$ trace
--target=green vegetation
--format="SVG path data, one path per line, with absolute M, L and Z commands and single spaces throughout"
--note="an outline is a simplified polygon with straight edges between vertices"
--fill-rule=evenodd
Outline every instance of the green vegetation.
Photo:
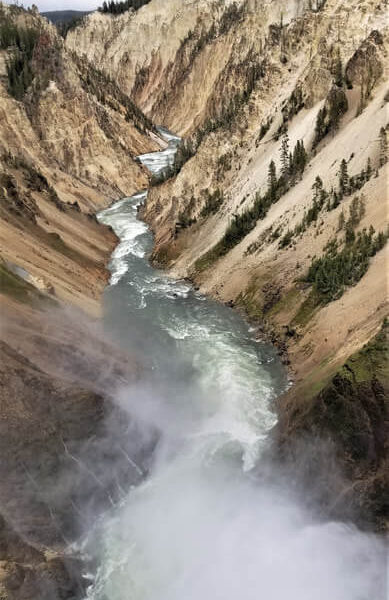
M 281 239 L 279 243 L 279 248 L 281 249 L 286 247 L 289 246 L 293 238 L 294 232 L 290 230 L 289 229 Z
M 264 137 L 269 130 L 273 120 L 273 117 L 268 117 L 268 119 L 263 123 L 261 125 L 256 144 L 256 147 L 259 143 Z
M 125 117 L 127 121 L 132 121 L 135 127 L 141 132 L 150 131 L 157 133 L 156 129 L 153 123 L 129 97 L 123 93 L 116 83 L 100 70 L 95 68 L 91 63 L 87 63 L 85 59 L 80 57 L 74 52 L 72 56 L 78 67 L 81 84 L 85 91 L 94 95 L 99 102 L 122 114 L 122 106 L 125 110 Z
M 258 277 L 254 276 L 251 279 L 246 289 L 240 293 L 237 299 L 237 305 L 243 308 L 249 319 L 253 320 L 262 319 L 263 317 L 263 305 L 264 301 L 259 279 Z
M 27 185 L 30 190 L 41 192 L 44 191 L 48 193 L 50 199 L 56 206 L 59 210 L 64 211 L 66 204 L 60 200 L 56 191 L 49 183 L 46 177 L 30 163 L 20 156 L 15 156 L 8 152 L 1 155 L 1 160 L 10 167 L 16 169 L 23 171 L 25 180 Z
M 224 200 L 223 192 L 218 188 L 211 194 L 207 189 L 206 193 L 207 197 L 206 196 L 206 201 L 201 211 L 200 216 L 204 218 L 217 213 L 219 209 L 223 204 Z
M 182 139 L 179 144 L 176 153 L 174 157 L 174 161 L 159 173 L 157 174 L 153 174 L 150 181 L 150 186 L 157 186 L 171 178 L 177 176 L 186 162 L 195 154 L 195 148 L 191 139 L 186 140 Z
M 345 231 L 344 241 L 340 243 L 335 238 L 328 244 L 322 257 L 313 259 L 307 274 L 303 280 L 312 285 L 312 290 L 307 299 L 304 301 L 294 319 L 295 324 L 305 325 L 317 307 L 335 300 L 341 297 L 347 288 L 356 285 L 367 271 L 372 257 L 384 247 L 389 237 L 389 229 L 385 232 L 380 231 L 376 234 L 372 225 L 369 230 L 365 228 L 356 234 L 355 229 L 361 221 L 365 213 L 365 199 L 362 193 L 360 197 L 356 196 L 351 202 L 347 222 L 343 211 L 339 214 L 338 232 Z M 292 237 L 288 231 L 280 243 L 280 247 L 284 247 L 290 243 Z M 316 193 L 320 196 L 323 190 L 320 184 L 321 180 L 317 177 L 316 184 Z M 316 210 L 320 210 L 320 204 L 313 203 Z M 305 227 L 308 221 L 305 215 Z
M 379 163 L 380 167 L 384 166 L 388 160 L 388 146 L 387 133 L 386 128 L 382 127 L 381 127 L 379 136 L 380 152 L 379 159 Z
M 280 153 L 281 157 L 282 171 L 278 179 L 274 160 L 269 164 L 268 173 L 268 184 L 266 193 L 262 197 L 259 191 L 256 193 L 253 205 L 240 214 L 235 214 L 222 239 L 207 253 L 196 262 L 196 268 L 202 270 L 208 267 L 215 260 L 224 255 L 242 240 L 255 226 L 258 220 L 264 218 L 272 204 L 276 202 L 284 194 L 296 183 L 298 177 L 301 177 L 306 165 L 306 154 L 303 142 L 299 140 L 296 144 L 293 153 L 289 153 L 289 140 L 287 134 L 283 137 Z
M 234 2 L 228 6 L 224 12 L 221 18 L 219 26 L 219 34 L 221 35 L 225 34 L 229 31 L 232 26 L 239 22 L 243 14 L 244 6 L 240 6 L 235 2 Z
M 259 61 L 251 52 L 241 65 L 237 66 L 237 72 L 241 72 L 244 79 L 241 86 L 242 91 L 236 92 L 229 100 L 227 104 L 223 106 L 219 113 L 205 122 L 202 128 L 198 129 L 196 135 L 197 148 L 200 145 L 205 136 L 222 128 L 230 129 L 240 112 L 242 108 L 248 101 L 255 88 L 257 82 L 264 76 L 265 68 L 263 61 Z
M 340 51 L 339 47 L 337 47 L 335 57 L 332 62 L 331 68 L 331 72 L 334 78 L 334 82 L 337 87 L 342 88 L 344 81 L 343 70 L 343 66 L 341 58 Z
M 8 49 L 12 50 L 9 58 L 7 64 L 8 90 L 10 94 L 18 100 L 22 100 L 34 77 L 32 65 L 32 60 L 35 47 L 40 33 L 36 29 L 19 27 L 15 25 L 4 15 L 0 13 L 0 49 Z
M 314 401 L 312 418 L 316 424 L 330 432 L 346 449 L 346 456 L 357 460 L 365 459 L 369 463 L 385 456 L 384 446 L 386 441 L 382 433 L 382 425 L 386 418 L 386 408 L 384 399 L 388 391 L 388 322 L 385 320 L 378 334 L 374 337 L 357 352 L 352 355 L 347 361 L 332 377 Z M 387 512 L 387 506 L 384 501 L 383 518 Z M 371 465 L 367 476 L 371 478 Z M 358 462 L 359 472 L 362 464 Z M 373 455 L 370 451 L 375 448 Z M 377 451 L 380 446 L 381 450 Z
M 66 10 L 60 11 L 49 11 L 40 13 L 55 25 L 60 35 L 64 38 L 66 38 L 67 33 L 76 27 L 83 22 L 84 17 L 89 14 L 89 11 Z
M 99 12 L 103 13 L 107 13 L 115 15 L 121 14 L 131 9 L 136 11 L 137 10 L 151 1 L 149 0 L 125 0 L 116 2 L 112 0 L 108 2 L 104 1 L 101 7 L 98 8 Z
M 328 0 L 308 0 L 308 9 L 314 12 L 318 12 L 323 9 L 327 1 Z
M 302 90 L 301 86 L 298 84 L 294 90 L 286 103 L 282 108 L 282 123 L 276 135 L 276 139 L 280 135 L 286 131 L 288 122 L 304 108 L 304 102 Z
M 372 226 L 369 231 L 365 229 L 357 234 L 353 239 L 347 240 L 344 248 L 340 248 L 338 243 L 335 239 L 329 244 L 324 255 L 320 258 L 313 260 L 305 280 L 312 284 L 320 299 L 320 303 L 325 304 L 341 297 L 347 287 L 355 285 L 361 279 L 368 269 L 370 259 L 383 248 L 388 238 L 388 233 L 379 232 L 376 236 Z
M 55 25 L 71 22 L 75 19 L 80 19 L 91 12 L 89 11 L 67 10 L 60 10 L 56 11 L 46 11 L 41 13 L 42 16 L 46 17 L 49 21 Z
M 361 383 L 376 377 L 386 379 L 389 374 L 388 372 L 389 364 L 387 359 L 388 355 L 388 343 L 389 321 L 385 320 L 382 327 L 377 335 L 357 353 L 350 357 L 347 362 L 341 370 L 342 376 L 356 383 Z
M 346 113 L 348 109 L 348 102 L 344 90 L 335 85 L 334 84 L 328 95 L 325 104 L 318 114 L 315 127 L 315 135 L 313 143 L 313 147 L 314 149 L 329 132 L 334 131 L 339 127 L 340 120 L 344 113 Z
M 358 191 L 371 179 L 373 172 L 369 158 L 365 168 L 359 173 L 353 176 L 349 176 L 347 163 L 345 159 L 342 159 L 338 176 L 339 185 L 337 190 L 333 189 L 329 192 L 325 190 L 320 176 L 317 176 L 315 181 L 312 187 L 313 191 L 313 197 L 311 206 L 304 214 L 302 221 L 292 230 L 288 230 L 279 243 L 279 248 L 282 249 L 288 247 L 292 241 L 294 236 L 298 236 L 305 232 L 312 223 L 316 223 L 321 212 L 325 207 L 328 212 L 338 207 L 343 198 L 349 196 Z M 364 215 L 365 206 L 364 201 L 364 197 L 362 194 L 361 198 L 354 198 L 351 205 L 351 211 L 359 202 L 359 220 L 357 224 L 353 216 L 346 225 L 344 214 L 342 211 L 339 217 L 338 231 L 346 227 L 346 238 L 350 230 L 350 222 L 352 231 L 360 221 Z
M 178 214 L 178 219 L 175 226 L 175 230 L 176 236 L 180 230 L 187 228 L 196 223 L 196 218 L 192 216 L 196 205 L 196 199 L 193 194 L 188 203 L 184 209 Z
M 74 17 L 70 20 L 56 22 L 56 27 L 59 34 L 65 39 L 69 31 L 73 30 L 74 29 L 82 23 L 84 19 L 84 15 L 82 16 L 78 16 Z M 84 13 L 87 14 L 89 13 Z
M 233 153 L 230 151 L 223 154 L 219 157 L 217 162 L 218 174 L 229 171 L 232 167 Z
M 0 293 L 4 294 L 22 303 L 33 304 L 40 302 L 55 304 L 55 300 L 43 294 L 32 285 L 17 275 L 7 268 L 6 264 L 0 261 Z
M 306 299 L 299 308 L 297 313 L 292 321 L 292 325 L 298 325 L 304 327 L 308 323 L 312 316 L 314 312 L 320 304 L 320 299 L 315 289 L 312 289 L 310 293 Z

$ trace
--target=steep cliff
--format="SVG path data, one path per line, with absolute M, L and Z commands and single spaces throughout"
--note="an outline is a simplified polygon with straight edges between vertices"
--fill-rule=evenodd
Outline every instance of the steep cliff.
M 98 297 L 106 282 L 104 263 L 116 242 L 113 234 L 96 224 L 93 216 L 98 208 L 148 185 L 148 176 L 133 157 L 139 153 L 158 148 L 161 143 L 153 125 L 116 85 L 93 67 L 67 51 L 53 26 L 33 12 L 0 5 L 0 188 L 1 206 L 0 225 L 1 257 L 12 265 L 23 268 L 27 278 L 58 297 L 75 303 L 91 312 L 98 312 Z

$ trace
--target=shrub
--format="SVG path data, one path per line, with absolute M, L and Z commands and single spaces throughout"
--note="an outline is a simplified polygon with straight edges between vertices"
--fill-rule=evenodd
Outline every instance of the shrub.
M 311 283 L 321 303 L 326 303 L 338 299 L 343 294 L 346 287 L 355 285 L 361 279 L 368 269 L 370 259 L 384 246 L 388 238 L 388 233 L 379 232 L 376 236 L 372 226 L 369 231 L 365 229 L 348 241 L 346 237 L 346 243 L 343 248 L 339 248 L 338 242 L 334 240 L 329 244 L 324 255 L 320 258 L 313 260 L 305 281 Z
M 335 85 L 334 84 L 328 95 L 325 104 L 321 110 L 320 108 L 317 118 L 315 128 L 315 135 L 313 143 L 313 147 L 316 147 L 320 142 L 328 133 L 337 129 L 342 116 L 348 109 L 348 102 L 344 90 Z
M 223 204 L 224 200 L 223 192 L 218 188 L 212 193 L 209 193 L 208 189 L 206 192 L 207 196 L 206 201 L 201 211 L 200 216 L 205 218 L 209 216 L 217 213 L 219 209 Z

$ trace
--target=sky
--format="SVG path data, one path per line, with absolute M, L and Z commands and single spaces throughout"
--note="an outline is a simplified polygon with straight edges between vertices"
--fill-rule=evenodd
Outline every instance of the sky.
M 36 4 L 40 12 L 60 10 L 93 10 L 103 3 L 95 0 L 34 0 L 19 0 L 19 3 L 22 4 L 26 7 Z M 9 1 L 5 3 L 14 3 Z

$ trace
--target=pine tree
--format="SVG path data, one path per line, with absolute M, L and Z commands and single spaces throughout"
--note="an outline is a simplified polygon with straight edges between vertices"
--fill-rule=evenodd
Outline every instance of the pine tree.
M 274 202 L 276 198 L 277 187 L 278 183 L 277 180 L 276 167 L 274 161 L 272 160 L 269 165 L 268 172 L 268 195 L 271 202 Z
M 365 197 L 363 193 L 360 198 L 358 212 L 358 222 L 360 222 L 363 218 L 365 216 L 366 210 L 365 201 Z
M 284 180 L 288 180 L 289 170 L 289 139 L 287 131 L 283 137 L 280 151 L 281 159 L 281 173 Z
M 372 175 L 372 171 L 371 160 L 369 156 L 368 158 L 366 168 L 366 177 L 367 181 L 369 181 Z
M 316 121 L 315 128 L 315 135 L 313 143 L 313 147 L 317 146 L 318 144 L 323 138 L 326 134 L 326 122 L 327 110 L 325 106 L 319 110 Z
M 352 201 L 349 210 L 349 221 L 350 225 L 353 229 L 358 225 L 359 219 L 359 201 L 358 197 L 354 197 Z
M 343 159 L 340 166 L 339 177 L 339 190 L 341 194 L 341 195 L 345 195 L 348 193 L 349 181 L 348 170 L 347 163 L 345 159 Z
M 318 200 L 320 196 L 323 189 L 323 183 L 320 177 L 321 176 L 317 176 L 313 185 L 312 184 L 312 189 L 314 192 L 313 198 L 316 202 Z
M 293 172 L 300 174 L 304 171 L 306 164 L 307 156 L 304 145 L 303 140 L 298 140 L 294 149 L 293 156 Z
M 333 69 L 335 83 L 340 89 L 343 85 L 343 69 L 339 46 L 337 49 L 337 53 L 335 61 L 334 70 Z
M 379 137 L 380 148 L 379 163 L 380 167 L 384 166 L 386 163 L 388 159 L 388 146 L 387 133 L 385 128 L 381 126 Z
M 345 226 L 345 216 L 343 210 L 342 210 L 339 216 L 338 224 L 338 228 L 337 231 L 341 231 Z

